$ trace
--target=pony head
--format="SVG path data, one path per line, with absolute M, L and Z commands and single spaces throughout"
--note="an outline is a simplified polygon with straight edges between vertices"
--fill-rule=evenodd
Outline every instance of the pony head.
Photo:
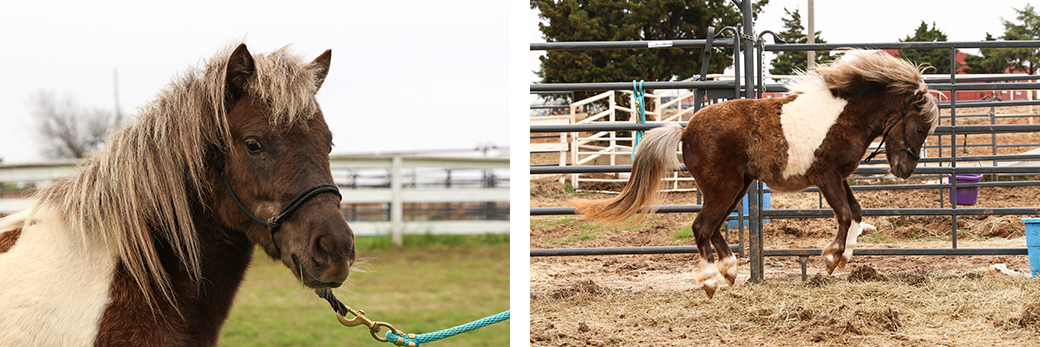
M 933 96 L 926 91 L 915 93 L 908 98 L 906 108 L 900 114 L 889 117 L 890 121 L 887 126 L 890 130 L 885 140 L 886 157 L 892 174 L 900 178 L 907 178 L 912 175 L 920 159 L 921 149 L 927 138 L 934 130 L 937 125 L 939 117 L 939 111 Z
M 225 144 L 216 154 L 222 182 L 213 188 L 216 212 L 231 229 L 243 231 L 251 241 L 261 246 L 269 256 L 279 259 L 304 285 L 314 288 L 338 287 L 344 282 L 355 259 L 354 236 L 340 212 L 340 198 L 331 175 L 328 155 L 332 145 L 332 135 L 314 98 L 328 71 L 332 52 L 327 51 L 308 64 L 300 64 L 289 54 L 277 52 L 253 57 L 243 44 L 236 48 L 226 62 L 225 99 L 227 132 Z M 314 191 L 308 188 L 326 186 L 324 191 Z
M 923 67 L 882 52 L 866 52 L 853 49 L 833 64 L 820 66 L 811 73 L 820 76 L 829 89 L 839 95 L 873 94 L 878 93 L 885 96 L 886 105 L 878 105 L 878 119 L 882 121 L 886 157 L 891 168 L 890 172 L 899 178 L 907 178 L 912 174 L 920 158 L 919 154 L 927 136 L 933 132 L 939 121 L 939 110 L 935 99 L 930 93 L 923 79 Z

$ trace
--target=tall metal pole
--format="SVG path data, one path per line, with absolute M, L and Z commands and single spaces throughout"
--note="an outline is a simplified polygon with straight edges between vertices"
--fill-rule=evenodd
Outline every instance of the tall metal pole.
M 760 185 L 757 181 L 752 183 L 748 191 L 749 243 L 750 255 L 749 264 L 751 275 L 749 282 L 754 283 L 760 283 L 763 279 L 764 270 L 762 253 L 763 243 L 761 231 L 762 224 L 760 210 Z M 745 74 L 744 79 L 744 98 L 751 99 L 755 97 L 754 82 L 756 75 L 754 59 L 755 55 L 756 36 L 754 33 L 751 0 L 743 0 L 738 3 L 743 16 L 743 35 L 744 70 Z
M 744 55 L 745 89 L 744 96 L 749 99 L 754 98 L 754 92 L 753 88 L 755 75 L 753 60 L 753 56 L 755 41 L 754 42 L 755 35 L 754 33 L 753 22 L 751 0 L 742 0 L 740 3 L 740 9 L 743 15 L 743 32 L 744 38 L 743 43 Z
M 808 21 L 807 25 L 808 29 L 807 43 L 811 44 L 815 43 L 814 16 L 814 0 L 808 0 L 808 6 L 807 17 Z M 807 51 L 807 68 L 811 70 L 816 66 L 815 59 L 815 51 Z

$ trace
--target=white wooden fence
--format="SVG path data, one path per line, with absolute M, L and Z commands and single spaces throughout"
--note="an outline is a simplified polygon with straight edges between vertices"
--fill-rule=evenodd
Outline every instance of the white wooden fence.
M 509 233 L 509 220 L 451 220 L 405 221 L 403 206 L 408 203 L 453 203 L 484 202 L 505 203 L 509 201 L 508 169 L 509 158 L 488 158 L 417 156 L 398 154 L 381 155 L 341 155 L 331 157 L 330 165 L 343 197 L 342 204 L 389 203 L 390 217 L 388 221 L 348 221 L 355 234 L 361 236 L 390 234 L 399 245 L 405 234 L 468 234 Z M 0 165 L 0 214 L 9 214 L 28 207 L 28 199 L 19 197 L 9 189 L 3 191 L 3 185 L 40 185 L 51 179 L 69 175 L 75 172 L 78 160 L 27 164 Z M 382 171 L 388 184 L 374 185 L 358 185 L 343 174 L 357 170 Z M 447 180 L 440 184 L 421 184 L 431 181 L 420 176 L 417 172 L 429 172 L 447 171 Z M 433 180 L 444 179 L 436 176 Z M 453 175 L 456 183 L 452 184 Z M 465 184 L 468 177 L 470 184 Z

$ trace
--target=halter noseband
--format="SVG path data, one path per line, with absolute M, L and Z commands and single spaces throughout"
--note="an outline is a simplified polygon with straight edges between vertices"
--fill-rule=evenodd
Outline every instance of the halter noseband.
M 882 135 L 882 139 L 875 151 L 866 158 L 861 161 L 864 165 L 870 160 L 874 158 L 877 154 L 881 153 L 884 144 L 890 131 L 898 124 L 905 123 L 905 119 L 911 106 L 919 93 L 915 92 L 907 101 L 905 106 L 901 113 L 900 117 L 887 128 Z M 904 130 L 903 135 L 904 145 L 905 147 L 884 152 L 886 155 L 890 153 L 903 151 L 907 152 L 910 156 L 916 160 L 920 160 L 920 156 L 912 151 L 909 147 L 905 129 Z
M 254 221 L 266 227 L 269 231 L 271 235 L 271 240 L 276 251 L 280 254 L 280 249 L 274 238 L 274 234 L 281 226 L 280 222 L 284 219 L 288 217 L 308 200 L 322 193 L 333 193 L 341 199 L 343 198 L 337 186 L 330 184 L 319 184 L 311 187 L 301 192 L 297 195 L 282 209 L 280 213 L 272 217 L 266 221 L 260 219 L 246 209 L 233 190 L 227 177 L 226 173 L 223 153 L 220 153 L 217 163 L 217 167 L 220 171 L 226 189 L 230 194 L 232 199 L 239 208 L 249 217 Z

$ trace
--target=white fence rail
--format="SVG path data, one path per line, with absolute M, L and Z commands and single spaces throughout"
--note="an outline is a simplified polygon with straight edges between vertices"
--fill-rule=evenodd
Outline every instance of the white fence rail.
M 468 234 L 509 233 L 509 220 L 404 220 L 404 205 L 410 203 L 464 203 L 487 202 L 505 203 L 509 201 L 508 169 L 509 158 L 426 157 L 395 154 L 391 155 L 343 155 L 330 157 L 330 165 L 335 179 L 343 197 L 342 204 L 384 203 L 390 206 L 390 221 L 348 221 L 356 236 L 389 235 L 399 244 L 403 241 L 403 234 Z M 29 164 L 0 165 L 0 214 L 10 214 L 28 207 L 29 201 L 8 189 L 4 193 L 3 185 L 38 185 L 55 178 L 69 175 L 75 172 L 78 160 Z M 384 173 L 378 178 L 387 181 L 379 187 L 358 185 L 343 173 L 357 172 L 358 169 Z M 447 178 L 435 175 L 430 172 L 445 172 Z M 430 178 L 420 176 L 419 171 L 428 176 L 438 176 Z

